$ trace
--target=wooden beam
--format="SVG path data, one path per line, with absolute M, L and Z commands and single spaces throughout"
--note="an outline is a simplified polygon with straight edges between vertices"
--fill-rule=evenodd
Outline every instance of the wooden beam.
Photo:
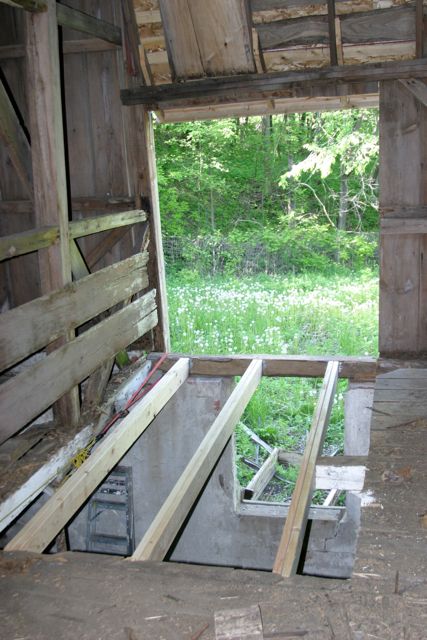
M 70 237 L 74 238 L 78 238 L 97 233 L 143 222 L 147 219 L 147 213 L 141 209 L 109 214 L 88 218 L 84 218 L 70 222 Z
M 38 229 L 30 230 L 23 232 L 0 238 L 0 261 L 35 251 L 55 244 L 59 238 L 59 226 L 51 225 Z M 71 221 L 69 225 L 70 239 L 78 238 L 109 230 L 140 223 L 147 219 L 147 214 L 142 210 L 136 210 L 116 213 Z
M 328 362 L 323 384 L 314 415 L 300 470 L 293 494 L 291 504 L 273 567 L 273 572 L 280 574 L 284 577 L 289 577 L 295 574 L 297 570 L 308 517 L 308 512 L 314 488 L 317 458 L 320 454 L 326 432 L 334 398 L 338 375 L 338 362 Z
M 275 356 L 265 354 L 229 356 L 205 356 L 182 354 L 170 354 L 161 365 L 161 370 L 168 370 L 179 357 L 191 357 L 191 375 L 226 376 L 240 376 L 244 373 L 254 357 L 263 360 L 263 376 L 282 377 L 321 377 L 325 375 L 327 365 L 329 361 L 335 361 L 340 364 L 339 373 L 339 378 L 345 378 L 363 380 L 372 380 L 376 378 L 377 364 L 377 359 L 368 357 L 336 356 L 307 356 L 303 355 Z M 150 359 L 158 359 L 163 354 L 151 353 Z
M 352 65 L 304 71 L 293 71 L 251 76 L 246 75 L 234 77 L 214 78 L 177 84 L 166 84 L 153 87 L 140 87 L 121 91 L 122 102 L 126 105 L 144 104 L 150 109 L 178 108 L 186 105 L 219 104 L 223 102 L 236 102 L 260 100 L 271 97 L 277 99 L 281 98 L 319 95 L 336 83 L 377 82 L 381 80 L 407 78 L 422 78 L 427 76 L 427 59 L 372 64 Z
M 7 92 L 2 79 L 0 79 L 0 138 L 5 145 L 12 163 L 24 187 L 32 198 L 32 178 L 31 155 L 29 142 L 23 130 L 17 114 Z
M 85 257 L 89 269 L 92 270 L 105 255 L 107 253 L 131 230 L 127 227 L 123 227 L 111 230 L 89 251 Z
M 275 448 L 266 459 L 260 468 L 248 484 L 243 490 L 243 499 L 252 499 L 257 500 L 262 494 L 274 475 L 277 462 L 278 462 L 278 457 L 279 449 Z
M 330 64 L 335 67 L 338 63 L 337 41 L 336 30 L 335 0 L 327 0 L 328 18 L 329 41 L 330 55 Z
M 66 483 L 62 485 L 48 501 L 11 541 L 7 546 L 8 551 L 26 550 L 39 553 L 43 551 L 96 488 L 120 460 L 188 377 L 189 367 L 188 359 L 181 359 L 175 365 L 118 425 L 105 438 L 91 455 Z
M 39 252 L 40 283 L 42 294 L 61 288 L 72 281 L 69 241 L 68 214 L 68 200 L 65 158 L 58 37 L 55 0 L 46 0 L 47 11 L 43 13 L 25 13 L 25 22 L 27 86 L 30 121 L 35 216 L 37 227 L 59 225 L 59 242 Z M 79 417 L 79 392 L 77 387 L 69 389 L 69 393 L 54 406 L 55 414 L 63 424 L 77 425 Z M 62 340 L 72 339 L 74 334 L 71 327 Z
M 122 41 L 120 28 L 115 25 L 58 2 L 56 6 L 58 24 L 71 29 L 83 32 L 111 43 L 117 45 L 121 46 Z
M 424 42 L 425 26 L 424 21 L 425 20 L 424 13 L 424 0 L 416 0 L 416 23 L 415 27 L 416 35 L 416 57 L 420 58 L 424 57 L 425 53 Z
M 264 518 L 286 518 L 289 512 L 289 505 L 287 504 L 253 500 L 246 500 L 239 502 L 236 508 L 237 513 L 241 516 Z M 313 505 L 309 507 L 308 520 L 315 520 L 335 522 L 339 522 L 345 514 L 345 508 L 333 506 L 326 507 Z
M 62 44 L 62 54 L 68 54 L 85 53 L 111 51 L 117 50 L 119 46 L 96 38 L 88 39 L 74 40 L 65 40 Z M 25 57 L 25 49 L 24 45 L 17 45 L 4 45 L 0 46 L 0 60 L 4 60 Z
M 23 9 L 27 11 L 34 12 L 43 12 L 47 10 L 47 4 L 46 0 L 0 0 L 3 3 L 11 6 L 17 8 Z
M 71 388 L 87 377 L 108 358 L 116 354 L 155 326 L 157 322 L 154 291 L 150 291 L 142 297 L 89 329 L 75 339 L 52 352 L 44 359 L 0 386 L 0 409 L 3 421 L 0 431 L 0 443 L 18 431 L 51 405 Z
M 71 207 L 74 213 L 79 212 L 97 211 L 98 212 L 120 212 L 135 208 L 135 197 L 123 196 L 114 198 L 82 197 L 73 198 L 71 202 Z M 19 215 L 24 214 L 32 213 L 34 209 L 32 202 L 29 200 L 0 200 L 0 213 Z
M 245 408 L 259 384 L 262 374 L 262 362 L 258 360 L 253 360 L 237 385 L 221 411 L 194 454 L 190 461 L 131 557 L 132 561 L 143 560 L 163 560 L 180 529 L 193 504 L 203 487 L 231 435 Z
M 0 261 L 4 260 L 36 251 L 42 248 L 50 247 L 58 241 L 59 237 L 59 226 L 51 225 L 36 229 L 9 235 L 0 238 Z
M 382 235 L 420 234 L 427 234 L 427 218 L 382 218 L 380 221 L 380 230 Z
M 409 79 L 403 79 L 399 81 L 411 94 L 415 96 L 424 107 L 427 107 L 427 85 L 421 80 L 411 78 Z
M 156 164 L 154 134 L 151 114 L 145 109 L 142 114 L 143 122 L 144 139 L 140 141 L 144 148 L 146 155 L 146 169 L 148 180 L 146 184 L 146 195 L 150 203 L 150 244 L 148 269 L 150 285 L 157 289 L 157 303 L 159 323 L 154 332 L 154 349 L 166 352 L 170 352 L 170 337 L 165 269 L 162 239 L 160 210 Z
M 12 366 L 55 340 L 64 332 L 64 328 L 68 326 L 78 327 L 99 314 L 140 291 L 149 285 L 146 267 L 148 257 L 146 253 L 140 253 L 85 277 L 77 282 L 71 283 L 65 287 L 6 312 L 0 315 L 0 371 Z

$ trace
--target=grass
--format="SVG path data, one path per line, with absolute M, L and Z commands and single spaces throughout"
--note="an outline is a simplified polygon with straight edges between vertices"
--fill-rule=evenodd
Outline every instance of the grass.
M 179 274 L 168 277 L 168 295 L 172 345 L 173 351 L 194 354 L 242 354 L 377 355 L 378 276 L 373 272 L 367 269 L 358 273 L 323 275 L 312 273 L 285 276 L 225 277 L 203 281 L 191 273 L 184 282 Z M 282 379 L 264 378 L 246 410 L 242 421 L 269 444 L 296 451 L 303 451 L 321 381 L 316 379 Z M 340 381 L 324 448 L 329 454 L 342 448 L 344 418 L 342 401 L 347 382 Z M 245 432 L 238 428 L 236 434 L 238 479 L 243 486 L 255 472 L 242 462 L 242 458 L 257 459 L 261 463 L 265 454 L 257 449 Z M 278 497 L 283 500 L 291 493 L 296 474 L 296 469 L 279 467 L 277 472 L 286 479 L 284 490 L 282 482 Z

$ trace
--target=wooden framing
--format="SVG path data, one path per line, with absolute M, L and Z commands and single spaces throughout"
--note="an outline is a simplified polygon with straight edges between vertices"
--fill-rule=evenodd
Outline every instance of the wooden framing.
M 338 362 L 329 362 L 327 366 L 324 380 L 314 415 L 310 432 L 303 457 L 300 470 L 293 494 L 291 504 L 277 552 L 272 572 L 278 573 L 284 577 L 289 577 L 295 574 L 297 570 L 308 517 L 308 512 L 314 486 L 317 459 L 320 454 L 326 432 L 331 411 L 338 377 Z
M 83 32 L 110 43 L 121 46 L 122 41 L 120 28 L 101 19 L 92 16 L 73 8 L 57 2 L 56 8 L 58 24 L 75 30 Z
M 261 495 L 273 477 L 275 472 L 275 468 L 278 461 L 279 448 L 274 448 L 255 475 L 244 489 L 243 492 L 243 498 L 257 500 Z
M 191 375 L 226 376 L 240 376 L 244 373 L 254 357 L 263 360 L 263 376 L 282 377 L 324 377 L 328 362 L 335 361 L 339 363 L 339 377 L 357 380 L 374 380 L 377 372 L 377 360 L 371 357 L 331 356 L 279 356 L 259 354 L 255 356 L 248 355 L 213 356 L 207 355 L 169 354 L 161 366 L 161 370 L 168 370 L 179 357 L 189 357 L 191 361 Z M 148 356 L 154 360 L 159 358 L 161 354 L 153 353 Z
M 26 57 L 28 83 L 32 160 L 35 216 L 38 226 L 59 224 L 59 239 L 57 244 L 41 250 L 38 255 L 39 259 L 40 279 L 42 294 L 67 285 L 72 280 L 69 245 L 68 214 L 68 198 L 66 176 L 60 76 L 58 39 L 55 0 L 46 0 L 47 10 L 41 13 L 25 13 L 27 58 Z M 67 394 L 57 402 L 53 409 L 63 423 L 77 424 L 80 411 L 78 387 L 69 389 Z M 66 341 L 74 336 L 70 329 L 61 340 Z
M 11 102 L 3 82 L 0 78 L 0 136 L 6 147 L 13 165 L 19 176 L 28 194 L 32 197 L 32 172 L 30 146 L 27 138 L 24 133 L 20 124 L 19 119 Z
M 305 71 L 291 71 L 284 73 L 270 73 L 262 75 L 230 77 L 196 80 L 189 83 L 175 84 L 127 89 L 121 92 L 123 104 L 127 105 L 144 104 L 148 109 L 161 110 L 186 106 L 215 105 L 225 103 L 294 97 L 322 95 L 323 96 L 339 91 L 338 87 L 344 82 L 348 84 L 374 82 L 385 80 L 407 78 L 422 78 L 427 76 L 427 61 L 422 59 L 397 62 L 389 62 L 377 64 L 350 65 Z
M 7 551 L 27 550 L 40 553 L 46 548 L 68 521 L 125 454 L 187 378 L 189 371 L 189 361 L 181 358 L 174 366 L 135 407 L 99 445 L 94 452 L 72 476 L 67 482 L 63 484 L 22 530 L 18 533 L 6 547 Z
M 59 227 L 54 225 L 49 226 L 14 234 L 10 236 L 4 236 L 0 238 L 0 261 L 51 246 L 57 242 L 59 238 Z M 70 239 L 80 238 L 101 232 L 128 226 L 142 222 L 147 219 L 147 215 L 145 211 L 141 210 L 133 210 L 131 211 L 107 214 L 94 217 L 71 221 L 69 224 L 69 233 Z
M 14 434 L 40 414 L 71 388 L 83 380 L 108 358 L 113 356 L 157 325 L 157 317 L 155 301 L 155 291 L 153 290 L 99 323 L 68 343 L 56 349 L 44 359 L 0 386 L 0 406 L 4 421 L 0 431 L 0 442 Z
M 0 315 L 0 370 L 4 370 L 36 352 L 55 340 L 70 326 L 77 327 L 109 308 L 137 293 L 149 285 L 146 267 L 148 257 L 146 253 L 140 253 L 70 284 L 64 288 L 36 299 Z
M 133 554 L 130 560 L 163 560 L 167 552 L 183 523 L 191 507 L 204 485 L 233 431 L 245 408 L 259 384 L 262 374 L 262 362 L 254 359 L 249 366 L 196 451 Z

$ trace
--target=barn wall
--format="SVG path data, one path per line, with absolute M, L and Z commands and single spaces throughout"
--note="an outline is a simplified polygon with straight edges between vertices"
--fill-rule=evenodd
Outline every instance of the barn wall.
M 380 166 L 381 256 L 379 345 L 381 354 L 385 356 L 407 354 L 418 355 L 427 352 L 427 279 L 425 251 L 427 244 L 427 107 L 409 88 L 399 81 L 390 81 L 381 83 L 380 104 Z M 426 82 L 415 81 L 415 87 L 422 89 Z

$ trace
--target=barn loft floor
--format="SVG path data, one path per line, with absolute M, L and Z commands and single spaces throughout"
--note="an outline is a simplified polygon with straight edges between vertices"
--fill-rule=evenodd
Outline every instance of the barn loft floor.
M 362 511 L 362 521 L 354 572 L 351 580 L 341 581 L 299 576 L 291 579 L 283 579 L 270 573 L 168 563 L 132 562 L 107 556 L 73 553 L 50 555 L 4 552 L 0 558 L 0 610 L 3 615 L 4 637 L 41 639 L 58 638 L 116 638 L 136 640 L 150 638 L 207 640 L 215 638 L 214 614 L 220 611 L 260 606 L 264 634 L 253 637 L 365 640 L 369 638 L 421 640 L 426 637 L 427 615 L 427 501 L 425 489 L 425 463 L 427 451 L 427 369 L 396 369 L 376 378 L 370 450 L 364 493 L 369 497 Z

